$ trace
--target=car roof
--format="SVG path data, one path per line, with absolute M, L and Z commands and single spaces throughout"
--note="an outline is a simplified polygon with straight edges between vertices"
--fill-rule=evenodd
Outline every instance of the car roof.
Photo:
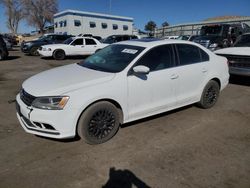
M 93 37 L 89 37 L 79 36 L 74 36 L 76 37 L 71 37 L 73 40 L 78 39 L 89 39 L 98 40 Z
M 201 46 L 193 42 L 180 40 L 172 39 L 163 39 L 151 38 L 147 38 L 145 39 L 139 39 L 124 41 L 116 43 L 115 44 L 133 45 L 135 46 L 146 47 L 144 48 L 152 47 L 160 45 L 169 44 L 191 44 L 197 46 Z

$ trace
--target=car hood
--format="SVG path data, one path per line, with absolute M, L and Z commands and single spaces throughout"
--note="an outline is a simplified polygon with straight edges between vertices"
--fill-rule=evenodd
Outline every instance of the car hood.
M 206 42 L 208 40 L 212 43 L 214 43 L 220 40 L 222 38 L 219 36 L 208 35 L 206 36 L 199 36 L 194 39 L 195 43 L 197 40 L 197 42 L 205 40 Z
M 233 55 L 248 56 L 250 56 L 250 47 L 229 47 L 231 48 L 226 48 L 214 51 L 214 53 L 218 54 Z
M 111 80 L 115 75 L 115 73 L 109 73 L 98 71 L 92 70 L 81 66 L 77 64 L 68 65 L 52 69 L 38 74 L 28 79 L 24 82 L 22 86 L 25 91 L 34 96 L 53 96 L 62 95 L 68 92 L 79 89 L 85 87 L 91 86 L 105 82 Z

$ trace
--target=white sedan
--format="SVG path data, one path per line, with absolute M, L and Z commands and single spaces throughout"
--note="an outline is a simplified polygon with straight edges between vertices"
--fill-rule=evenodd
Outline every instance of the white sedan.
M 65 59 L 66 56 L 88 55 L 94 54 L 94 53 L 107 46 L 107 44 L 103 44 L 101 43 L 97 40 L 93 38 L 89 37 L 73 37 L 68 39 L 62 44 L 53 44 L 41 46 L 38 50 L 38 51 L 41 56 L 48 57 L 52 57 L 55 59 L 60 60 Z
M 211 108 L 217 101 L 221 90 L 227 86 L 229 79 L 228 67 L 226 58 L 218 56 L 198 44 L 177 40 L 157 40 L 141 39 L 143 40 L 126 41 L 113 44 L 103 49 L 79 63 L 64 66 L 52 69 L 38 74 L 30 78 L 23 83 L 22 89 L 16 98 L 17 103 L 17 116 L 22 126 L 26 132 L 47 137 L 56 138 L 66 138 L 78 135 L 88 143 L 93 144 L 103 143 L 113 137 L 118 130 L 120 124 L 129 122 L 157 114 L 191 104 L 196 103 L 203 108 Z

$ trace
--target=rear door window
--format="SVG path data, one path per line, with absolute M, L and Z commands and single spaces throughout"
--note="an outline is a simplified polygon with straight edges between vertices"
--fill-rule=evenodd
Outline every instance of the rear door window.
M 202 62 L 201 56 L 200 53 L 200 49 L 197 47 L 193 45 L 185 44 L 176 44 L 176 46 L 179 58 L 179 64 L 180 66 L 185 65 L 187 65 Z

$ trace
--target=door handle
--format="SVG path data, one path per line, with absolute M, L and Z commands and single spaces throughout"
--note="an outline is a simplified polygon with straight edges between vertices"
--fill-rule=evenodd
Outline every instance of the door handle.
M 204 73 L 206 73 L 208 70 L 205 68 L 203 68 L 202 71 Z
M 180 77 L 179 76 L 175 74 L 174 74 L 173 75 L 172 74 L 170 78 L 172 79 L 176 79 Z
M 84 48 L 84 46 L 81 46 L 81 48 Z

